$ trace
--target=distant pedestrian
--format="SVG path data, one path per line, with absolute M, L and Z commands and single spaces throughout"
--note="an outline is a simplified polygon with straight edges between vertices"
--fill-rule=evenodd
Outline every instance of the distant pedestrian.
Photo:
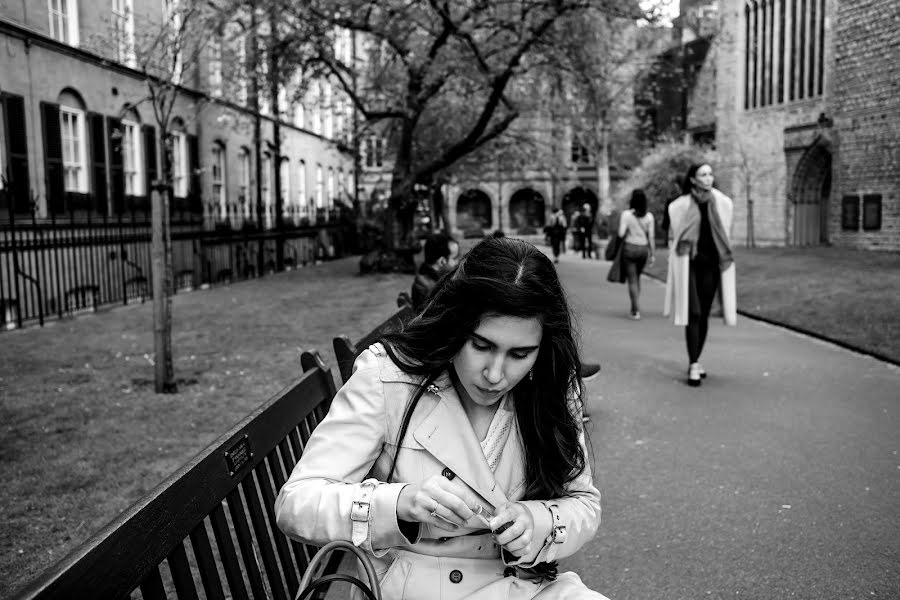
M 635 189 L 632 193 L 630 203 L 630 209 L 623 212 L 620 217 L 618 229 L 618 234 L 624 244 L 622 259 L 627 278 L 629 295 L 631 304 L 631 317 L 636 320 L 641 319 L 639 300 L 641 288 L 640 278 L 645 266 L 654 262 L 655 241 L 654 220 L 653 214 L 647 211 L 647 198 L 642 189 Z
M 582 242 L 582 258 L 591 258 L 593 251 L 592 233 L 594 225 L 594 219 L 590 204 L 584 202 L 581 213 L 576 222 L 576 226 L 580 234 Z
M 559 256 L 564 243 L 567 226 L 565 215 L 561 207 L 555 207 L 549 222 L 545 228 L 546 233 L 549 239 L 553 254 L 555 263 L 559 263 Z
M 583 236 L 580 229 L 581 213 L 580 209 L 575 209 L 570 216 L 570 223 L 572 239 L 572 248 L 576 253 L 581 251 L 583 246 Z
M 430 293 L 442 275 L 453 268 L 459 261 L 459 244 L 451 237 L 444 233 L 436 233 L 427 236 L 424 246 L 424 260 L 412 284 L 411 295 L 414 310 L 418 312 L 423 306 Z
M 689 360 L 687 384 L 698 387 L 706 374 L 699 361 L 707 335 L 710 309 L 717 290 L 721 290 L 725 325 L 736 325 L 736 299 L 735 268 L 730 243 L 733 209 L 732 199 L 713 187 L 714 177 L 710 164 L 693 164 L 688 170 L 683 187 L 683 195 L 671 203 L 668 210 L 672 233 L 672 244 L 670 249 L 664 311 L 665 315 L 673 314 L 675 325 L 684 326 Z

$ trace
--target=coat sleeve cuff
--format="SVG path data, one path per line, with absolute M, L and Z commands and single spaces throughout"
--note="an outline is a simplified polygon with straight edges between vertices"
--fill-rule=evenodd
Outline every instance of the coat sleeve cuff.
M 404 483 L 383 483 L 375 489 L 372 498 L 372 510 L 369 525 L 369 534 L 366 544 L 376 557 L 384 555 L 390 548 L 407 545 L 418 542 L 421 535 L 421 527 L 416 534 L 415 539 L 411 540 L 404 535 L 397 517 L 397 503 L 400 492 L 408 484 Z
M 551 535 L 552 529 L 551 513 L 542 502 L 531 500 L 526 501 L 519 501 L 530 513 L 534 522 L 534 533 L 532 539 L 533 552 L 511 560 L 507 560 L 508 554 L 504 553 L 502 561 L 509 566 L 520 566 L 526 568 L 530 567 L 537 563 L 549 560 L 547 556 L 551 545 L 546 543 L 547 538 Z

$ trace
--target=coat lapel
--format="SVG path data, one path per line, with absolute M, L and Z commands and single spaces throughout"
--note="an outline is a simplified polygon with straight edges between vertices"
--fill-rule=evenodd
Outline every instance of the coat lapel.
M 416 441 L 495 508 L 506 502 L 506 497 L 498 485 L 484 457 L 480 444 L 452 385 L 448 385 L 438 392 L 440 401 L 416 428 L 413 434 Z

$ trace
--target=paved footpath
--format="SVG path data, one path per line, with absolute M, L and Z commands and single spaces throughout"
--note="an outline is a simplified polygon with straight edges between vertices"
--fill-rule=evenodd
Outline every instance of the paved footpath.
M 643 282 L 641 322 L 628 319 L 627 287 L 606 282 L 607 261 L 585 261 L 570 254 L 564 256 L 558 270 L 580 318 L 585 356 L 603 363 L 600 377 L 588 385 L 595 478 L 603 496 L 603 523 L 594 541 L 561 566 L 576 570 L 589 585 L 615 600 L 668 600 L 714 598 L 785 599 L 900 599 L 900 369 L 783 329 L 740 317 L 736 329 L 713 322 L 702 360 L 709 376 L 700 389 L 684 384 L 687 362 L 683 331 L 661 316 L 664 285 L 646 277 Z

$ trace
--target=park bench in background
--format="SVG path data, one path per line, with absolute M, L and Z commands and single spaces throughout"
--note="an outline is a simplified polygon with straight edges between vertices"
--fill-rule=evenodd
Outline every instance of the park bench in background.
M 353 365 L 358 353 L 377 341 L 379 337 L 385 333 L 399 330 L 414 314 L 409 294 L 405 292 L 399 292 L 397 300 L 398 310 L 386 320 L 360 339 L 356 344 L 352 343 L 347 336 L 343 334 L 333 338 L 333 347 L 341 379 L 344 383 L 348 380 L 352 372 Z
M 275 525 L 274 499 L 299 458 L 313 429 L 325 416 L 335 392 L 333 376 L 316 353 L 303 353 L 301 378 L 269 400 L 81 546 L 29 585 L 18 597 L 22 600 L 85 598 L 98 599 L 140 597 L 147 600 L 175 597 L 180 599 L 261 598 L 288 600 L 296 595 L 299 582 L 317 548 L 288 539 Z M 316 576 L 334 573 L 342 559 L 337 553 Z

